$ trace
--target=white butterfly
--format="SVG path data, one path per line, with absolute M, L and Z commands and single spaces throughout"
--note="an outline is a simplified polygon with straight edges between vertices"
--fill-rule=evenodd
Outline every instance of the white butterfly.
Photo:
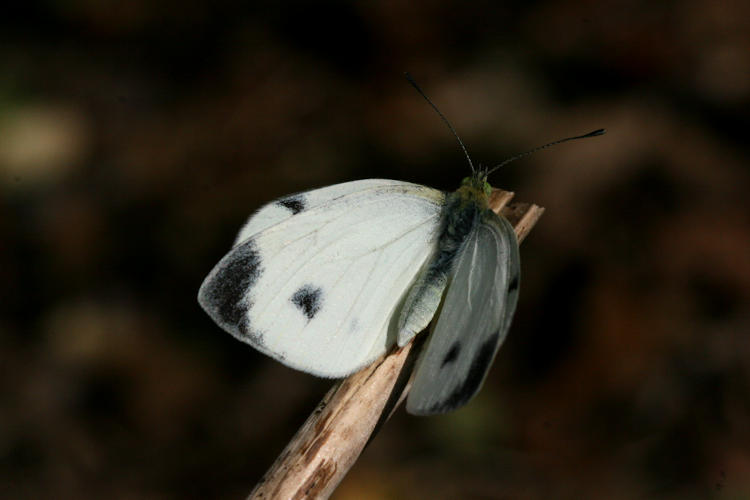
M 520 265 L 517 240 L 511 224 L 488 208 L 490 188 L 484 171 L 464 180 L 459 190 L 451 194 L 415 184 L 391 180 L 370 179 L 339 184 L 282 198 L 261 208 L 242 228 L 231 251 L 216 265 L 201 286 L 198 298 L 205 311 L 226 331 L 286 365 L 322 377 L 345 377 L 374 361 L 396 344 L 403 346 L 428 325 L 440 305 L 443 292 L 447 288 L 440 313 L 418 363 L 406 410 L 422 415 L 451 411 L 463 405 L 479 390 L 494 357 L 507 332 L 518 298 Z
M 512 158 L 490 170 L 475 170 L 468 153 L 450 124 L 414 82 L 410 80 L 455 134 L 472 168 L 472 176 L 464 180 L 457 192 L 449 193 L 401 181 L 373 179 L 350 182 L 292 195 L 267 204 L 247 220 L 231 249 L 204 280 L 197 299 L 218 325 L 239 339 L 288 366 L 322 377 L 342 378 L 366 366 L 397 345 L 404 346 L 438 315 L 417 363 L 405 409 L 412 414 L 425 415 L 447 412 L 463 406 L 479 391 L 494 358 L 509 329 L 519 294 L 520 264 L 517 238 L 509 222 L 488 208 L 491 188 L 487 181 L 488 174 L 508 162 L 542 148 L 573 139 L 603 134 L 603 130 L 554 142 Z

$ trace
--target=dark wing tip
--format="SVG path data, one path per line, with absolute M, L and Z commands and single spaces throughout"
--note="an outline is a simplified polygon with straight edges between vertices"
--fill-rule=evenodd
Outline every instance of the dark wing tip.
M 251 238 L 231 250 L 215 267 L 201 285 L 198 295 L 198 301 L 201 306 L 217 324 L 231 333 L 238 333 L 247 327 L 246 320 L 248 304 L 245 299 L 248 291 L 255 285 L 262 271 L 262 260 Z

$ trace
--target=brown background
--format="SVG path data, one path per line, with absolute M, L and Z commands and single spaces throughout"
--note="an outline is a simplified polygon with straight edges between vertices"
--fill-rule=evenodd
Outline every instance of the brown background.
M 306 2 L 204 3 L 130 1 L 126 5 L 72 0 L 5 8 L 0 25 L 0 492 L 2 498 L 243 498 L 331 383 L 288 370 L 221 332 L 198 307 L 195 297 L 202 278 L 226 251 L 244 218 L 262 203 L 292 192 L 367 177 L 396 178 L 454 190 L 468 168 L 448 130 L 400 75 L 409 70 L 458 129 L 477 163 L 490 164 L 550 140 L 606 126 L 607 136 L 555 147 L 494 173 L 492 182 L 548 209 L 521 249 L 523 276 L 518 314 L 483 391 L 468 407 L 449 416 L 417 419 L 399 412 L 371 444 L 334 496 L 338 499 L 481 498 L 745 498 L 750 496 L 750 217 L 747 137 L 750 96 L 750 4 L 744 1 L 488 2 Z

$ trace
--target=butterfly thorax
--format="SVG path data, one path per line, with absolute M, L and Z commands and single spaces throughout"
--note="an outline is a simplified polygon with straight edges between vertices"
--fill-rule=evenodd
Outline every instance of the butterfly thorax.
M 464 182 L 460 188 L 446 198 L 441 229 L 438 239 L 438 251 L 432 267 L 446 273 L 451 269 L 454 258 L 471 233 L 480 222 L 483 214 L 488 208 L 489 199 L 484 189 L 475 182 L 476 178 L 472 176 L 470 182 Z
M 415 283 L 406 298 L 399 320 L 398 345 L 403 345 L 426 326 L 438 307 L 443 291 L 447 285 L 457 257 L 482 220 L 483 216 L 488 209 L 488 192 L 480 182 L 480 178 L 476 176 L 464 180 L 460 188 L 447 196 L 442 210 L 440 228 L 437 236 L 435 252 L 420 273 Z
M 491 188 L 482 175 L 474 175 L 463 180 L 459 189 L 447 196 L 443 210 L 441 226 L 437 241 L 437 251 L 428 268 L 426 276 L 428 282 L 435 279 L 446 278 L 450 274 L 455 258 L 471 234 L 481 221 L 483 215 L 489 208 L 489 195 Z

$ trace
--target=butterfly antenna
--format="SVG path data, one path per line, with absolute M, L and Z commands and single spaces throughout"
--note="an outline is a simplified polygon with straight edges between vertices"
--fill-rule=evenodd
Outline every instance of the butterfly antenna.
M 436 112 L 448 127 L 457 140 L 467 159 L 473 173 L 475 173 L 475 168 L 466 148 L 457 133 L 448 120 L 431 100 L 426 95 L 407 71 L 404 74 L 408 81 Z
M 503 166 L 511 162 L 536 152 L 564 142 L 598 136 L 602 135 L 606 133 L 606 129 L 598 129 L 583 135 L 575 136 L 554 141 L 519 154 L 505 160 L 498 165 L 489 170 L 487 174 L 488 175 Z

